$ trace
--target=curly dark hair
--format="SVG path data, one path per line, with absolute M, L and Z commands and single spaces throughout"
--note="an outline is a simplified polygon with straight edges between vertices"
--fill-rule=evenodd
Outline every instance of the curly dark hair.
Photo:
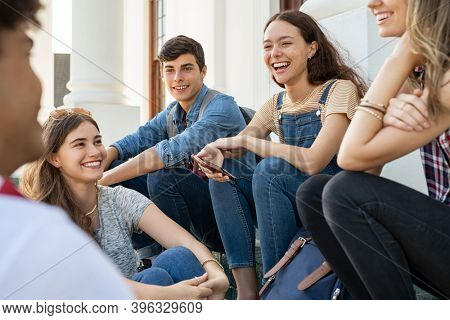
M 39 25 L 39 22 L 36 16 L 37 11 L 42 7 L 39 0 L 0 0 L 0 29 L 13 29 L 22 23 L 29 23 Z
M 351 67 L 346 65 L 343 58 L 321 29 L 317 22 L 313 18 L 306 14 L 297 10 L 293 10 L 275 14 L 269 19 L 264 29 L 264 32 L 272 22 L 278 20 L 284 21 L 296 27 L 306 43 L 311 43 L 315 41 L 318 43 L 318 48 L 315 54 L 307 63 L 308 77 L 308 81 L 313 84 L 319 84 L 331 79 L 342 79 L 352 81 L 358 89 L 358 94 L 361 99 L 367 90 L 367 86 L 363 78 Z M 277 83 L 280 86 L 284 88 L 284 85 Z

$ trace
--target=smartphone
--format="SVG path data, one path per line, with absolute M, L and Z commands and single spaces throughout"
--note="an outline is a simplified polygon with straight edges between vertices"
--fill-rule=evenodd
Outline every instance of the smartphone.
M 198 164 L 209 169 L 214 173 L 222 173 L 223 175 L 228 177 L 233 180 L 236 180 L 236 177 L 224 169 L 220 167 L 213 163 L 199 157 L 193 154 L 194 155 L 191 155 L 192 160 L 196 162 Z

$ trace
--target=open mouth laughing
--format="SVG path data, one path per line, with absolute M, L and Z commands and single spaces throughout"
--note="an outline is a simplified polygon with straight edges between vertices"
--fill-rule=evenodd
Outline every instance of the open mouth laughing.
M 272 68 L 274 69 L 276 73 L 280 73 L 283 72 L 289 67 L 290 63 L 285 61 L 283 62 L 277 62 L 272 64 Z

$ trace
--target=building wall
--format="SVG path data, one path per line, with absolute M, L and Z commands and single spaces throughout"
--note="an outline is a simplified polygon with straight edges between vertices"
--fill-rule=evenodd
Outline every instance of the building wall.
M 195 1 L 175 0 L 167 1 L 166 39 L 181 34 L 192 37 L 201 43 L 204 49 L 208 71 L 205 80 L 206 85 L 233 96 L 240 105 L 258 109 L 262 104 L 275 90 L 271 83 L 270 77 L 263 63 L 262 54 L 262 46 L 263 28 L 267 19 L 278 10 L 278 0 L 199 0 Z M 170 101 L 170 95 L 166 95 L 168 101 Z

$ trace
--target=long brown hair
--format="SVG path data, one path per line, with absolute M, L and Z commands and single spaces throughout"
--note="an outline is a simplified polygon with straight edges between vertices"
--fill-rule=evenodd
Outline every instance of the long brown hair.
M 410 0 L 408 4 L 407 25 L 409 32 L 409 38 L 411 47 L 414 52 L 422 55 L 425 59 L 425 84 L 429 92 L 428 108 L 433 116 L 443 112 L 450 112 L 440 103 L 439 95 L 441 88 L 441 82 L 445 74 L 450 67 L 449 54 L 450 56 L 450 22 L 449 18 L 450 14 L 450 8 L 448 0 Z
M 327 37 L 320 28 L 318 24 L 313 18 L 306 14 L 297 10 L 293 10 L 275 14 L 265 24 L 264 32 L 273 21 L 279 20 L 287 22 L 296 27 L 306 43 L 310 44 L 315 41 L 318 43 L 318 48 L 315 54 L 307 63 L 308 77 L 308 81 L 313 84 L 320 84 L 332 79 L 342 79 L 351 81 L 357 86 L 359 98 L 362 98 L 367 90 L 367 86 L 363 78 L 352 68 L 346 65 L 340 54 L 333 44 L 329 41 Z M 284 85 L 277 82 L 278 85 L 284 88 Z
M 71 111 L 77 109 L 65 109 L 57 111 L 68 110 L 65 115 L 63 111 L 58 117 L 50 116 L 43 126 L 44 154 L 40 159 L 30 164 L 26 170 L 21 181 L 20 187 L 23 194 L 31 199 L 58 206 L 64 209 L 75 223 L 90 234 L 89 228 L 91 224 L 91 220 L 80 207 L 59 169 L 53 166 L 49 161 L 52 154 L 58 151 L 61 146 L 64 142 L 68 134 L 77 128 L 86 121 L 91 123 L 99 130 L 97 123 L 88 113 L 82 113 Z M 84 109 L 77 108 L 79 111 Z

